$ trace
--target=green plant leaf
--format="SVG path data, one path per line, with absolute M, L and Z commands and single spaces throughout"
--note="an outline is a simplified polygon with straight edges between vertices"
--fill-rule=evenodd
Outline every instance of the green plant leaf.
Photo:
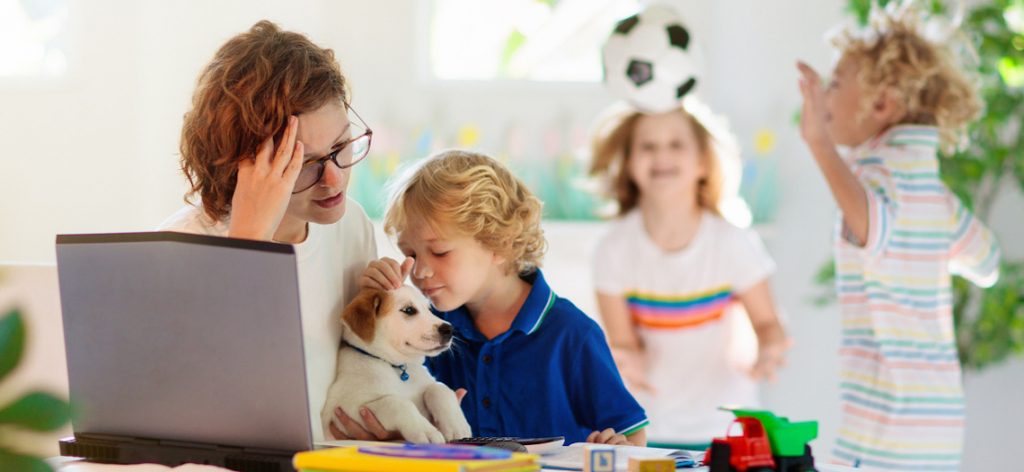
M 71 407 L 67 402 L 51 394 L 37 391 L 28 394 L 8 405 L 0 409 L 0 424 L 5 423 L 36 431 L 50 431 L 61 427 L 69 421 L 71 416 Z
M 855 16 L 858 22 L 858 24 L 862 26 L 867 24 L 870 11 L 873 1 L 871 0 L 850 0 L 847 5 L 847 11 Z
M 1024 86 L 1024 64 L 1020 63 L 1011 57 L 1004 57 L 1000 59 L 998 67 L 1000 75 L 1005 83 L 1010 87 L 1020 87 Z
M 834 259 L 830 259 L 820 267 L 815 275 L 815 281 L 819 284 L 833 284 L 835 279 L 835 263 Z
M 511 32 L 506 39 L 506 43 L 501 55 L 500 63 L 499 63 L 502 70 L 507 73 L 510 64 L 513 58 L 518 51 L 526 42 L 526 37 L 517 29 Z
M 1000 279 L 995 286 L 980 292 L 980 310 L 973 319 L 965 320 L 965 308 L 970 305 L 971 294 L 970 283 L 960 278 L 954 278 L 953 284 L 954 300 L 954 318 L 961 361 L 966 368 L 978 370 L 1003 361 L 1024 350 L 1024 262 L 1010 262 L 1002 264 L 1000 271 Z
M 1024 34 L 1024 2 L 1016 1 L 1009 4 L 1004 11 L 1003 16 L 1009 27 L 1015 32 L 1020 34 Z
M 814 277 L 814 282 L 821 288 L 821 292 L 815 295 L 811 298 L 811 302 L 817 307 L 824 307 L 832 304 L 837 301 L 837 296 L 835 286 L 835 260 L 831 258 L 819 268 Z
M 1014 171 L 1016 178 L 1021 190 L 1024 191 L 1024 150 L 1017 151 L 1018 155 L 1011 157 L 1015 160 L 1014 167 Z M 1024 149 L 1024 145 L 1022 147 L 1017 149 Z
M 0 449 L 0 471 L 37 472 L 52 472 L 52 468 L 47 463 L 41 459 L 16 453 L 2 449 Z
M 2 379 L 12 371 L 18 364 L 22 356 L 25 339 L 25 326 L 19 309 L 13 309 L 0 319 L 0 379 Z

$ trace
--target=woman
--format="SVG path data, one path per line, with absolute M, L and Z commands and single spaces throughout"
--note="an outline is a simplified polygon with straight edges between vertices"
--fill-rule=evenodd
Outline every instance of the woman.
M 294 244 L 297 257 L 311 416 L 317 420 L 333 375 L 341 327 L 337 316 L 358 290 L 360 274 L 377 255 L 373 228 L 361 205 L 345 197 L 351 168 L 368 154 L 372 132 L 352 108 L 346 80 L 331 50 L 316 46 L 303 35 L 282 30 L 269 21 L 261 21 L 224 44 L 200 74 L 190 110 L 185 114 L 180 147 L 182 169 L 192 186 L 185 202 L 198 195 L 200 204 L 186 206 L 162 223 L 160 229 Z M 342 418 L 347 430 L 359 438 L 372 437 L 347 417 Z M 377 438 L 387 435 L 371 417 L 370 428 Z M 315 440 L 322 440 L 320 428 L 313 428 Z

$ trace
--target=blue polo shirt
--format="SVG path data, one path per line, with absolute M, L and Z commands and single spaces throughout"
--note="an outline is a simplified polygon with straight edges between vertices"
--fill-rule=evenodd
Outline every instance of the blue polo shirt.
M 539 270 L 522 278 L 532 285 L 529 295 L 508 331 L 490 340 L 480 333 L 465 307 L 438 314 L 454 326 L 456 340 L 451 351 L 427 360 L 426 366 L 436 378 L 453 389 L 465 388 L 468 392 L 461 405 L 475 436 L 508 436 L 531 437 L 565 436 L 567 444 L 582 441 L 593 431 L 611 428 L 622 434 L 629 434 L 649 424 L 645 412 L 624 386 L 601 328 L 569 301 L 555 296 Z

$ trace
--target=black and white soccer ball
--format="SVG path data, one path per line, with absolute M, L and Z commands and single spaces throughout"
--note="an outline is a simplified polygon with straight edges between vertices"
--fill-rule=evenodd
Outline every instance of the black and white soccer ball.
M 641 12 L 619 21 L 602 49 L 605 85 L 614 96 L 627 101 L 644 112 L 657 113 L 668 111 L 678 107 L 682 99 L 697 86 L 702 61 L 690 33 L 673 9 L 664 5 L 652 5 Z

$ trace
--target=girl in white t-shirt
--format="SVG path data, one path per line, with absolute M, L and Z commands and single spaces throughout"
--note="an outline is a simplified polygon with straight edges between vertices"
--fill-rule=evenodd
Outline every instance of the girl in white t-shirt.
M 659 114 L 645 114 L 628 109 L 607 120 L 594 141 L 591 174 L 605 178 L 618 205 L 618 218 L 598 245 L 593 265 L 599 311 L 620 371 L 649 416 L 651 441 L 701 445 L 725 433 L 732 415 L 717 409 L 720 405 L 758 405 L 757 380 L 774 378 L 789 342 L 777 315 L 768 280 L 775 266 L 755 233 L 734 225 L 722 217 L 724 195 L 735 194 L 735 186 L 726 181 L 726 168 L 739 162 L 725 139 L 728 133 L 713 133 L 711 115 L 691 97 L 679 109 Z

